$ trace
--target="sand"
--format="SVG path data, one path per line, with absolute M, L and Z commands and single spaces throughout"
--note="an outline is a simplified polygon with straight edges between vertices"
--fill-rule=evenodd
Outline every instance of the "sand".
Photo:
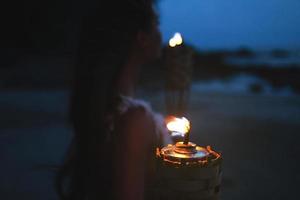
M 192 121 L 192 141 L 203 146 L 210 145 L 216 150 L 222 152 L 224 160 L 223 169 L 222 200 L 282 199 L 295 199 L 299 196 L 297 191 L 300 181 L 298 154 L 300 150 L 300 96 L 285 97 L 275 96 L 215 94 L 209 93 L 192 93 L 187 117 Z M 68 93 L 63 90 L 41 91 L 33 90 L 12 90 L 0 92 L 0 178 L 0 196 L 1 200 L 28 199 L 34 200 L 45 199 L 53 200 L 57 198 L 53 188 L 54 166 L 60 163 L 71 137 L 71 130 L 67 123 L 67 117 Z M 150 101 L 155 109 L 163 112 L 163 95 L 158 92 L 154 94 L 142 91 L 142 96 Z

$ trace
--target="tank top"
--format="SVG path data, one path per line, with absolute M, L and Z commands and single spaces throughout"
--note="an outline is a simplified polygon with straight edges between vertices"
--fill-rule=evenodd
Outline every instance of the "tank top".
M 152 108 L 149 103 L 143 100 L 137 99 L 131 97 L 119 95 L 116 105 L 112 114 L 107 115 L 107 119 L 106 121 L 109 133 L 108 132 L 108 137 L 116 137 L 112 134 L 114 134 L 115 127 L 117 126 L 116 122 L 118 121 L 117 118 L 119 118 L 126 114 L 131 110 L 137 109 L 141 109 L 141 108 L 145 111 L 147 116 L 150 117 L 153 123 L 154 132 L 152 133 L 154 134 L 156 139 L 157 139 L 156 143 L 157 147 L 161 147 L 167 144 L 171 143 L 171 139 L 165 125 L 164 118 L 160 113 L 154 112 Z

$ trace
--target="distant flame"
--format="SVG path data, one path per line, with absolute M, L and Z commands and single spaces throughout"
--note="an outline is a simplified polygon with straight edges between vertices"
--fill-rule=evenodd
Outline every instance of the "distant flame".
M 183 135 L 189 132 L 190 128 L 190 121 L 183 117 L 181 118 L 172 117 L 168 117 L 166 120 L 166 125 L 169 131 L 174 132 L 175 132 L 179 133 Z
M 174 47 L 178 45 L 180 45 L 184 42 L 183 41 L 181 34 L 177 32 L 178 33 L 175 33 L 173 37 L 169 40 L 169 45 L 170 47 Z

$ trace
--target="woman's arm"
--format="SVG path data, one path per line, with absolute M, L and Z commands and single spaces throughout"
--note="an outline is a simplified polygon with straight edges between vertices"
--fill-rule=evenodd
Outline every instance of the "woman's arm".
M 151 118 L 143 108 L 134 108 L 126 113 L 121 120 L 120 126 L 118 127 L 120 135 L 119 139 L 117 143 L 117 149 L 116 154 L 117 158 L 116 169 L 116 175 L 115 179 L 116 185 L 116 195 L 118 200 L 143 200 L 144 198 L 145 176 L 147 165 L 149 158 L 150 153 L 149 152 L 151 148 L 150 147 L 155 142 L 155 136 L 153 122 Z

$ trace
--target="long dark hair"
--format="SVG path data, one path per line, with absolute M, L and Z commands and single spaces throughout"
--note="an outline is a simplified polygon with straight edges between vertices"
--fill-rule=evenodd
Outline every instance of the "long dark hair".
M 107 113 L 113 109 L 114 102 L 118 92 L 115 84 L 123 67 L 126 62 L 138 31 L 150 31 L 153 21 L 156 17 L 153 7 L 153 0 L 119 0 L 115 1 L 99 1 L 92 3 L 87 13 L 83 15 L 78 56 L 78 61 L 75 67 L 75 76 L 71 101 L 70 117 L 74 132 L 74 138 L 64 164 L 58 174 L 57 179 L 57 189 L 59 196 L 63 199 L 76 199 L 80 200 L 85 199 L 113 199 L 112 190 L 113 185 L 112 180 L 111 173 L 113 166 L 111 162 L 108 150 L 107 133 L 108 131 L 104 119 Z

